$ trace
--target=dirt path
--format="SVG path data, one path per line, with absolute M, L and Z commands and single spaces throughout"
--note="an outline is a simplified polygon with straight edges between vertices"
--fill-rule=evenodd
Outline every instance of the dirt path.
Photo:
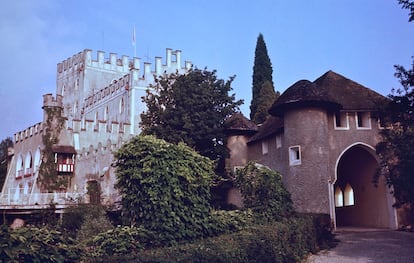
M 353 263 L 357 262 L 370 263 L 386 263 L 390 262 L 397 263 L 414 263 L 414 233 L 388 230 L 343 230 L 336 233 L 336 238 L 340 240 L 339 244 L 335 248 L 326 251 L 322 251 L 316 255 L 312 255 L 307 259 L 306 263 Z

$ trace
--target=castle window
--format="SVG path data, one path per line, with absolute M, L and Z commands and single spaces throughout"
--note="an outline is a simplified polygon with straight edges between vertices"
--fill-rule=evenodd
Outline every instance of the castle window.
M 266 141 L 262 141 L 262 154 L 264 155 L 268 153 L 268 142 Z
M 301 151 L 300 146 L 292 146 L 290 147 L 289 148 L 289 164 L 292 166 L 296 165 L 300 165 L 301 163 Z
M 347 206 L 351 206 L 355 204 L 354 199 L 354 193 L 353 188 L 349 185 L 351 184 L 347 184 L 344 190 L 344 205 Z
M 124 111 L 124 100 L 122 97 L 119 104 L 119 112 L 121 115 Z
M 371 123 L 370 112 L 356 112 L 356 115 L 357 129 L 371 129 Z
M 104 121 L 108 121 L 109 111 L 108 105 L 107 107 L 106 105 L 104 112 Z
M 334 114 L 334 128 L 338 130 L 344 130 L 349 129 L 349 125 L 348 114 L 345 112 L 341 112 L 339 111 Z
M 76 114 L 77 113 L 78 105 L 78 101 L 75 101 L 73 107 L 73 113 Z
M 276 148 L 278 149 L 282 147 L 282 139 L 281 135 L 277 135 L 276 138 Z
M 61 95 L 64 96 L 65 90 L 65 85 L 62 86 Z
M 343 193 L 340 187 L 337 186 L 335 189 L 335 206 L 338 207 L 343 207 L 344 200 L 343 199 Z
M 23 176 L 24 172 L 24 168 L 23 159 L 22 155 L 19 155 L 17 160 L 16 171 L 16 179 L 21 179 Z
M 33 172 L 33 165 L 32 156 L 30 152 L 28 153 L 27 153 L 25 161 L 24 177 L 28 177 L 32 176 Z

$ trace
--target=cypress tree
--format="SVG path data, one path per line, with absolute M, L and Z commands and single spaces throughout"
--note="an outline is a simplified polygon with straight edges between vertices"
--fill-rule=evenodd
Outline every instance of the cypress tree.
M 267 81 L 269 81 L 271 85 L 274 93 L 272 75 L 273 71 L 270 59 L 268 55 L 267 48 L 262 34 L 258 35 L 255 52 L 255 56 L 253 70 L 253 74 L 252 99 L 250 107 L 250 119 L 258 124 L 262 120 L 258 119 L 255 119 L 259 104 L 260 91 L 263 85 Z

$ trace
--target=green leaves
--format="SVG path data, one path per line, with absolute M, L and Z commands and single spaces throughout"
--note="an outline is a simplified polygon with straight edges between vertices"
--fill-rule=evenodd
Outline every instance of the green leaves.
M 243 197 L 243 203 L 245 208 L 249 208 L 260 218 L 267 220 L 278 220 L 286 216 L 290 215 L 293 211 L 292 203 L 289 192 L 285 188 L 282 182 L 281 175 L 278 173 L 256 163 L 250 162 L 242 169 L 237 170 L 236 181 L 236 185 L 240 190 Z
M 235 95 L 229 95 L 232 89 L 231 84 L 233 77 L 226 81 L 217 78 L 215 71 L 199 70 L 190 70 L 186 75 L 178 75 L 174 74 L 162 76 L 156 79 L 155 84 L 150 87 L 152 88 L 147 90 L 146 96 L 142 98 L 147 106 L 147 111 L 141 115 L 142 122 L 140 124 L 143 130 L 143 134 L 152 135 L 172 143 L 184 142 L 202 155 L 214 160 L 226 157 L 228 153 L 226 146 L 226 137 L 224 131 L 224 120 L 237 110 L 242 101 L 235 101 Z
M 160 243 L 170 244 L 182 240 L 190 240 L 204 235 L 208 232 L 206 228 L 208 219 L 210 215 L 210 182 L 214 174 L 212 161 L 200 155 L 183 143 L 175 145 L 151 136 L 137 136 L 114 153 L 117 178 L 117 187 L 122 195 L 122 201 L 123 217 L 126 224 L 138 226 L 149 231 L 157 232 Z

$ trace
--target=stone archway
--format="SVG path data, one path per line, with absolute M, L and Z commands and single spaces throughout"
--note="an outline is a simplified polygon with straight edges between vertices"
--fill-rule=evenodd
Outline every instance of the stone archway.
M 376 187 L 373 183 L 373 177 L 379 166 L 374 149 L 359 143 L 348 148 L 338 159 L 336 171 L 336 181 L 334 185 L 336 225 L 340 227 L 345 226 L 377 227 L 384 228 L 392 227 L 393 224 L 391 216 L 394 211 L 389 201 L 388 190 L 382 177 Z

